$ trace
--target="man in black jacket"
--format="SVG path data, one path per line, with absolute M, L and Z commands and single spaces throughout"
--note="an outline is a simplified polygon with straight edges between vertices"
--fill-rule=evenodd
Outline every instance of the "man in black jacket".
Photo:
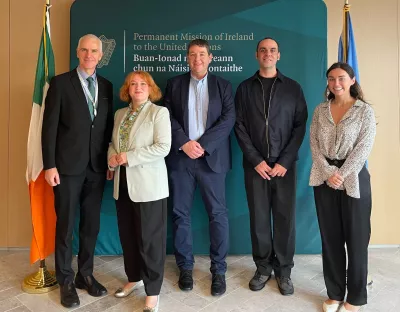
M 102 56 L 102 44 L 99 38 L 93 35 L 86 35 L 79 40 L 77 51 L 79 66 L 71 71 L 54 77 L 51 81 L 45 102 L 42 132 L 42 147 L 43 161 L 46 181 L 53 187 L 57 220 L 56 225 L 55 254 L 55 264 L 57 281 L 60 285 L 61 304 L 66 307 L 78 306 L 80 302 L 75 287 L 87 290 L 90 295 L 98 297 L 106 294 L 107 290 L 92 276 L 95 245 L 100 226 L 100 211 L 107 170 L 107 152 L 113 128 L 113 88 L 110 82 L 96 73 L 96 67 Z M 78 273 L 76 277 L 71 267 L 72 253 L 72 235 L 76 212 L 80 206 Z M 107 177 L 112 179 L 112 173 L 108 170 Z
M 235 127 L 235 132 L 240 146 L 243 152 L 243 163 L 245 178 L 245 184 L 250 214 L 250 221 L 253 257 L 257 270 L 254 276 L 249 283 L 249 288 L 254 291 L 261 290 L 269 279 L 273 269 L 280 292 L 284 295 L 290 295 L 294 293 L 294 288 L 290 278 L 295 248 L 295 211 L 296 189 L 296 161 L 298 157 L 298 152 L 305 134 L 308 114 L 305 100 L 301 86 L 295 81 L 285 76 L 277 70 L 276 64 L 280 57 L 278 42 L 271 38 L 265 38 L 258 43 L 256 51 L 256 57 L 259 63 L 259 70 L 255 75 L 244 81 L 238 87 L 235 99 L 237 117 Z M 271 230 L 271 210 L 273 219 L 273 230 Z

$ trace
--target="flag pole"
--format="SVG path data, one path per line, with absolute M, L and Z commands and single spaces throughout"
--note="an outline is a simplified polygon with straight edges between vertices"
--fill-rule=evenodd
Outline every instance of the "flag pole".
M 348 15 L 349 5 L 348 0 L 345 0 L 345 3 L 343 9 L 343 28 L 342 32 L 343 48 L 343 62 L 345 62 L 345 64 L 348 60 L 348 47 L 349 43 L 348 28 Z
M 50 292 L 58 287 L 58 283 L 56 279 L 54 271 L 48 271 L 46 266 L 45 259 L 40 259 L 39 271 L 35 273 L 31 274 L 26 277 L 22 283 L 22 290 L 28 293 L 35 294 L 40 294 Z M 47 12 L 50 5 L 50 0 L 46 0 L 46 3 L 44 7 L 44 14 L 43 19 L 45 22 Z M 45 35 L 45 28 L 46 26 L 44 22 L 43 28 L 43 32 Z

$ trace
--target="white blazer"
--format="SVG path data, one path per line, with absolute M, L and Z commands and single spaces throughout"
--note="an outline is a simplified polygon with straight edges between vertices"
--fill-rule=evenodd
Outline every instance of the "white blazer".
M 137 117 L 131 130 L 129 138 L 129 148 L 127 153 L 127 159 L 126 174 L 128 190 L 130 199 L 135 202 L 145 202 L 158 200 L 169 196 L 168 179 L 167 170 L 164 158 L 169 153 L 171 146 L 171 125 L 169 116 L 169 112 L 167 108 L 158 106 L 150 102 L 147 102 Z M 115 114 L 112 141 L 109 147 L 108 154 L 108 160 L 112 156 L 120 152 L 119 139 L 119 129 L 128 112 L 128 107 L 117 110 Z M 114 198 L 118 200 L 119 194 L 120 167 L 116 167 L 114 178 Z

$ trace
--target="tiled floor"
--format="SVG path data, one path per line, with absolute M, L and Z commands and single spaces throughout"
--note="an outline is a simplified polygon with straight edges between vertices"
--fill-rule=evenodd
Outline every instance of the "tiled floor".
M 178 272 L 172 256 L 167 256 L 165 275 L 160 302 L 160 311 L 165 312 L 223 311 L 221 312 L 258 311 L 271 312 L 322 311 L 321 305 L 326 296 L 326 292 L 323 279 L 321 257 L 314 255 L 297 255 L 295 259 L 295 266 L 292 273 L 292 277 L 295 287 L 295 295 L 286 297 L 281 296 L 277 289 L 275 280 L 271 279 L 263 290 L 256 292 L 249 291 L 247 284 L 254 271 L 254 265 L 250 256 L 232 256 L 228 257 L 227 291 L 224 296 L 216 298 L 210 295 L 210 288 L 211 280 L 209 270 L 209 261 L 207 257 L 203 256 L 196 257 L 196 264 L 194 272 L 195 284 L 194 290 L 188 293 L 180 291 L 177 285 Z M 21 289 L 21 282 L 26 275 L 37 270 L 37 265 L 29 266 L 29 251 L 0 251 L 0 312 L 10 311 L 17 312 L 50 312 L 71 311 L 62 307 L 59 302 L 59 289 L 46 294 L 36 295 L 24 293 Z M 370 272 L 374 281 L 372 287 L 369 287 L 369 304 L 362 309 L 363 312 L 400 312 L 400 249 L 396 248 L 370 249 L 369 264 Z M 143 286 L 125 299 L 118 299 L 113 296 L 113 292 L 126 281 L 121 257 L 95 257 L 95 277 L 108 288 L 109 295 L 99 298 L 92 297 L 83 291 L 78 291 L 82 305 L 72 311 L 80 312 L 124 312 L 141 311 L 145 296 Z M 49 258 L 48 263 L 49 268 L 53 268 L 53 259 Z

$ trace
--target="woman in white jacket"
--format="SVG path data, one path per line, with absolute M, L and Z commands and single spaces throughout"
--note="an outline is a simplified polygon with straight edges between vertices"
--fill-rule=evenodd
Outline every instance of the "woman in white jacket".
M 168 154 L 171 146 L 171 127 L 168 110 L 152 103 L 161 99 L 161 92 L 149 73 L 141 71 L 137 71 L 128 74 L 120 91 L 121 100 L 128 102 L 129 106 L 116 111 L 112 141 L 108 153 L 108 165 L 115 170 L 114 183 L 114 196 L 116 204 L 119 232 L 123 252 L 125 269 L 128 278 L 128 282 L 124 287 L 116 290 L 115 297 L 126 297 L 143 281 L 147 296 L 144 311 L 158 311 L 159 301 L 159 295 L 163 279 L 166 250 L 167 198 L 169 194 L 167 170 L 164 159 Z

